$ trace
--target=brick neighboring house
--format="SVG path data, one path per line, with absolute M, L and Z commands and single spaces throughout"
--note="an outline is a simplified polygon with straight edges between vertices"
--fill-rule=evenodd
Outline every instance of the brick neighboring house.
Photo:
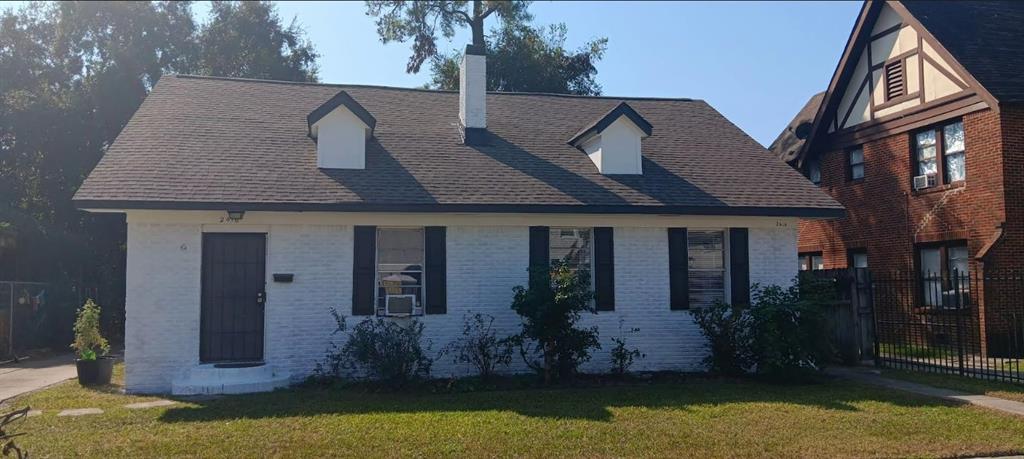
M 978 273 L 1024 268 L 1024 79 L 1024 2 L 865 1 L 827 91 L 814 96 L 770 147 L 773 152 L 804 173 L 849 210 L 843 219 L 800 222 L 798 243 L 801 269 L 868 267 L 875 273 L 897 272 L 919 276 L 934 270 L 946 275 L 954 269 Z M 1005 339 L 1000 311 L 986 310 L 980 291 L 976 292 L 983 350 L 986 339 Z

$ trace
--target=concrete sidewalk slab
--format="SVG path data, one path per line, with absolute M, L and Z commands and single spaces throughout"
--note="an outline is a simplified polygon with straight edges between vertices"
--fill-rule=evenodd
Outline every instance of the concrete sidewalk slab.
M 826 373 L 841 378 L 859 382 L 952 401 L 980 406 L 1019 416 L 1024 416 L 1024 403 L 990 396 L 969 394 L 953 390 L 941 388 L 895 379 L 883 377 L 878 370 L 865 368 L 847 367 L 834 367 L 826 369 Z
M 44 359 L 37 360 L 33 359 L 24 360 L 18 363 L 10 363 L 0 367 L 0 403 L 19 395 L 46 387 L 77 376 L 73 354 L 65 354 Z
M 145 409 L 157 407 L 168 406 L 177 404 L 177 402 L 170 400 L 162 400 L 158 400 L 147 402 L 143 402 L 135 403 L 124 405 L 125 408 L 130 409 Z
M 56 415 L 60 417 L 71 416 L 80 416 L 98 414 L 102 414 L 104 410 L 97 408 L 83 408 L 79 409 L 73 409 L 63 410 Z

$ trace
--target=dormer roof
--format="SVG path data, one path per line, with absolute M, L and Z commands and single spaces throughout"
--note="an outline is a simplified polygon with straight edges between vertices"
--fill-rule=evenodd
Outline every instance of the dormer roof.
M 339 107 L 343 107 L 347 109 L 361 121 L 365 124 L 369 131 L 367 136 L 371 136 L 376 125 L 376 119 L 360 104 L 345 91 L 340 91 L 307 115 L 307 125 L 310 137 L 316 138 L 316 133 L 313 127 L 316 123 Z
M 590 124 L 584 127 L 571 138 L 568 142 L 570 145 L 577 146 L 583 141 L 595 134 L 597 134 L 604 130 L 618 119 L 623 116 L 627 117 L 646 137 L 651 135 L 653 131 L 653 126 L 648 121 L 625 102 L 620 102 L 618 105 Z

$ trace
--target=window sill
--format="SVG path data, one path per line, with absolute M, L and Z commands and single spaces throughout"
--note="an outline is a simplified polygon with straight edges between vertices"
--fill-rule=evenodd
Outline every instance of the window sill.
M 863 183 L 865 179 L 863 178 L 860 178 L 856 179 L 850 179 L 845 182 L 848 185 L 857 185 Z
M 957 307 L 922 306 L 917 306 L 911 309 L 913 313 L 919 315 L 954 315 L 968 312 L 973 308 L 969 305 L 964 305 Z
M 377 310 L 374 315 L 379 318 L 399 318 L 397 319 L 406 318 L 414 318 L 421 317 L 425 315 L 423 311 L 416 311 L 412 313 L 398 314 L 400 313 L 388 313 L 382 310 Z
M 925 195 L 943 192 L 948 191 L 953 189 L 965 187 L 966 183 L 964 180 L 951 183 L 923 189 L 921 190 L 916 190 L 912 191 L 912 195 L 917 196 Z

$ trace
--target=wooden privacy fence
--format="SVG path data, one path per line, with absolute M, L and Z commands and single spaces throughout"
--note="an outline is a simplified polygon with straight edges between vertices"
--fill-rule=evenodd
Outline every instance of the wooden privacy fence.
M 831 344 L 837 356 L 843 363 L 854 364 L 873 359 L 875 355 L 874 348 L 874 323 L 872 313 L 872 295 L 870 275 L 867 269 L 860 268 L 856 269 L 842 269 L 806 272 L 805 275 L 813 276 L 826 285 L 831 285 L 835 294 L 835 300 L 826 305 L 824 313 L 829 329 Z

